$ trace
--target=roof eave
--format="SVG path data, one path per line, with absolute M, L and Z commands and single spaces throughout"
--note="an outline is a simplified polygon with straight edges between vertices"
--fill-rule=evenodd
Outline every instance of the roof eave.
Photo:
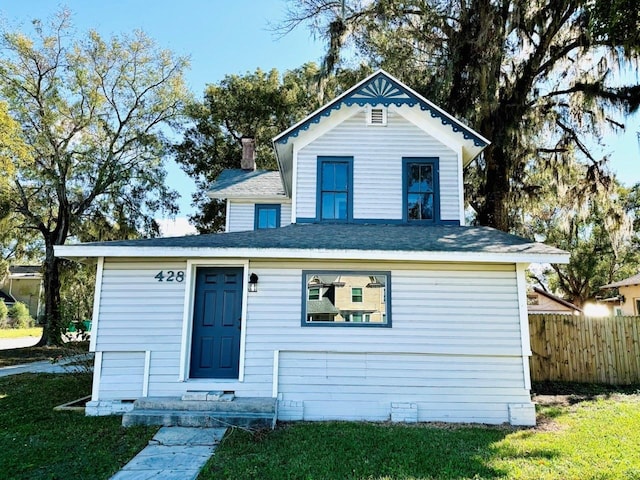
M 179 247 L 168 247 L 164 246 L 148 247 L 72 245 L 55 246 L 55 256 L 67 258 L 102 257 L 130 258 L 134 257 L 167 258 L 185 257 L 190 258 L 236 258 L 303 259 L 400 261 L 406 262 L 409 257 L 412 261 L 433 262 L 480 263 L 569 263 L 569 253 L 490 252 L 427 251 L 347 250 L 311 249 L 260 248 Z
M 228 194 L 213 192 L 210 191 L 205 194 L 212 199 L 226 200 L 227 199 L 232 200 L 255 201 L 257 202 L 272 201 L 281 203 L 286 202 L 284 203 L 290 202 L 290 198 L 284 194 L 280 195 L 262 195 L 232 194 L 226 193 Z

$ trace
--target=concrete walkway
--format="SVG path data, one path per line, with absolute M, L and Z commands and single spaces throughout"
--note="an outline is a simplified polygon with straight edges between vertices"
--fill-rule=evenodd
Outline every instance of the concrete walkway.
M 201 469 L 210 457 L 221 440 L 226 430 L 224 428 L 162 427 L 145 448 L 117 473 L 110 480 L 146 480 L 151 479 L 174 480 L 195 480 Z
M 2 377 L 24 373 L 69 373 L 73 372 L 75 368 L 82 369 L 79 365 L 78 367 L 66 364 L 75 362 L 85 360 L 84 355 L 75 356 L 63 359 L 58 362 L 54 363 L 48 360 L 4 367 L 0 367 L 0 377 Z
M 66 373 L 70 370 L 59 363 L 51 363 L 51 361 L 46 360 L 44 361 L 34 362 L 26 364 L 17 365 L 0 368 L 0 377 L 2 377 L 24 373 Z
M 0 350 L 5 350 L 9 349 L 30 347 L 35 345 L 40 340 L 40 336 L 26 336 L 28 337 L 8 338 L 4 338 L 0 339 Z

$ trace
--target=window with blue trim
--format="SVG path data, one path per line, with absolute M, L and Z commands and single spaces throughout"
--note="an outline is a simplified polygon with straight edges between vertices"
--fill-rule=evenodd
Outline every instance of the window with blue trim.
M 281 206 L 278 204 L 255 204 L 254 223 L 254 229 L 263 229 L 276 228 L 280 227 L 280 212 Z
M 439 199 L 438 158 L 403 158 L 403 220 L 406 222 L 415 222 L 434 223 L 439 221 Z
M 302 326 L 311 326 L 376 327 L 391 327 L 390 304 L 390 272 L 323 271 L 303 271 L 302 304 Z
M 318 157 L 318 183 L 317 216 L 320 221 L 349 221 L 352 217 L 352 197 L 353 191 L 352 158 L 344 157 Z

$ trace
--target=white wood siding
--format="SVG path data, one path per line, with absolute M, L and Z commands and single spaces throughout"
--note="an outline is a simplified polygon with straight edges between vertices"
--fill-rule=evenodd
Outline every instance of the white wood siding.
M 391 270 L 392 328 L 301 327 L 302 269 L 314 269 L 314 264 L 277 266 L 252 262 L 250 268 L 260 276 L 259 292 L 249 295 L 247 352 L 254 352 L 266 375 L 273 365 L 272 350 L 279 350 L 278 392 L 281 396 L 280 415 L 284 418 L 296 418 L 286 406 L 303 403 L 303 419 L 389 419 L 391 402 L 413 402 L 417 404 L 419 421 L 440 420 L 498 423 L 509 421 L 508 404 L 528 404 L 530 400 L 524 379 L 515 266 L 425 264 L 421 265 L 369 265 L 370 270 Z M 363 269 L 364 265 L 316 264 L 315 268 Z
M 418 421 L 471 421 L 485 423 L 503 423 L 508 417 L 508 403 L 523 403 L 529 396 L 518 384 L 522 384 L 522 362 L 517 358 L 507 357 L 458 356 L 395 353 L 383 354 L 361 353 L 350 354 L 331 352 L 281 352 L 279 359 L 279 389 L 283 402 L 304 400 L 304 420 L 342 419 L 347 420 L 389 420 L 391 402 L 410 402 L 418 405 Z
M 186 282 L 159 282 L 154 276 L 161 271 L 185 272 L 186 261 L 115 261 L 107 259 L 104 264 L 96 347 L 96 351 L 103 352 L 99 399 L 120 398 L 136 398 L 142 395 L 145 351 L 151 351 L 151 374 L 155 373 L 161 359 L 170 358 L 174 366 L 179 365 L 183 310 Z M 177 367 L 167 366 L 165 371 L 172 376 L 173 383 L 178 379 Z
M 515 265 L 362 263 L 270 261 L 250 262 L 249 269 L 260 277 L 258 292 L 248 294 L 247 305 L 244 381 L 191 380 L 179 382 L 183 305 L 186 283 L 160 283 L 153 277 L 159 270 L 185 270 L 186 261 L 114 261 L 106 259 L 104 269 L 96 351 L 103 352 L 99 399 L 134 398 L 142 394 L 145 351 L 150 351 L 148 395 L 179 395 L 188 389 L 234 390 L 238 396 L 271 397 L 275 385 L 281 401 L 281 418 L 295 418 L 287 405 L 303 405 L 304 419 L 388 419 L 392 402 L 412 402 L 418 406 L 418 419 L 500 423 L 508 420 L 509 404 L 530 404 L 524 378 Z M 317 269 L 391 271 L 392 328 L 301 327 L 302 271 Z M 274 352 L 280 352 L 274 379 Z
M 255 203 L 241 203 L 231 201 L 229 204 L 229 212 L 226 213 L 229 215 L 229 225 L 228 232 L 246 231 L 254 229 L 255 207 Z M 291 223 L 291 203 L 281 204 L 281 219 L 280 226 L 285 226 Z
M 229 225 L 228 232 L 248 231 L 254 229 L 254 216 L 255 204 L 251 203 L 240 203 L 231 201 L 229 204 L 229 210 L 226 215 L 229 215 L 228 224 Z
M 137 351 L 112 351 L 103 353 L 99 396 L 101 400 L 117 399 L 120 400 L 133 400 L 141 397 L 143 393 L 144 375 L 144 361 L 145 353 Z
M 402 157 L 439 157 L 439 163 L 441 220 L 460 220 L 459 171 L 458 157 L 455 152 L 389 108 L 387 127 L 367 126 L 365 112 L 361 112 L 348 119 L 300 150 L 298 154 L 296 212 L 296 218 L 316 218 L 316 192 L 317 156 L 352 156 L 354 161 L 353 174 L 354 179 L 353 214 L 355 219 L 402 219 Z

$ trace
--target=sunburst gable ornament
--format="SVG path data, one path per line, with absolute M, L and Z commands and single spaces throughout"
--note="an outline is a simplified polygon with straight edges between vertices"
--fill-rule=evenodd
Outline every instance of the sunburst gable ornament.
M 410 99 L 409 95 L 396 86 L 387 79 L 379 77 L 368 83 L 352 95 L 352 98 L 357 99 Z

